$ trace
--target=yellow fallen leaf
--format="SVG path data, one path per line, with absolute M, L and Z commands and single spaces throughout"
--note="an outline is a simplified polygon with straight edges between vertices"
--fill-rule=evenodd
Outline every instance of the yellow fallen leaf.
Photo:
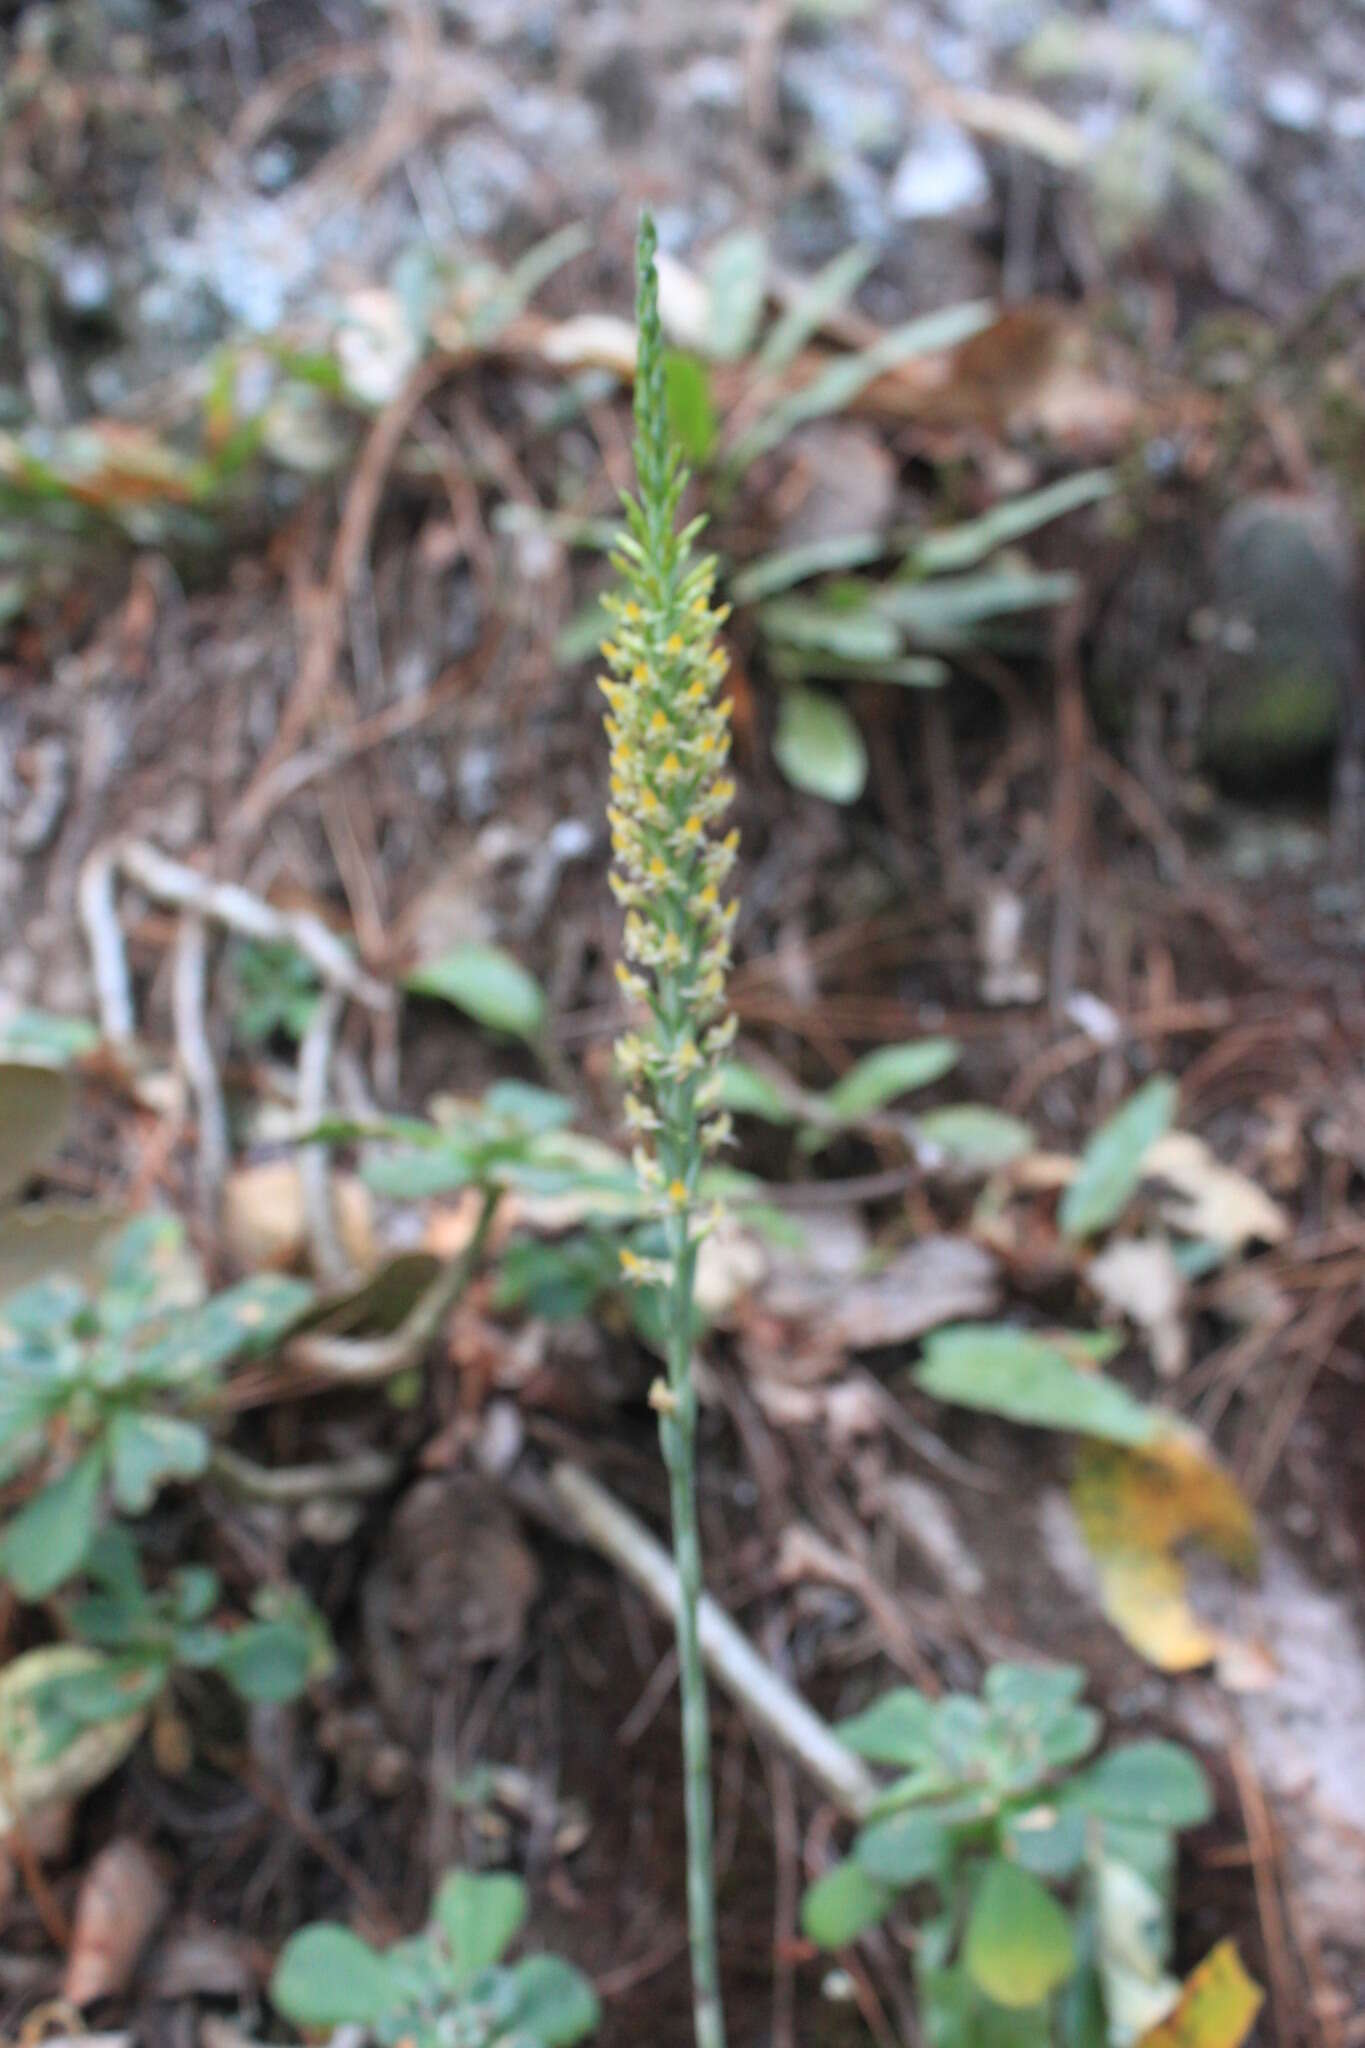
M 1203 1139 L 1184 1131 L 1171 1131 L 1159 1138 L 1144 1157 L 1144 1175 L 1167 1183 L 1174 1192 L 1163 1204 L 1163 1214 L 1171 1226 L 1193 1237 L 1210 1240 L 1234 1252 L 1252 1240 L 1277 1245 L 1288 1236 L 1290 1225 L 1286 1211 L 1250 1179 L 1219 1161 Z
M 1184 1542 L 1199 1539 L 1240 1569 L 1250 1568 L 1257 1553 L 1252 1511 L 1234 1483 L 1195 1432 L 1173 1425 L 1168 1435 L 1139 1450 L 1091 1440 L 1081 1447 L 1072 1490 L 1073 1508 L 1097 1569 L 1103 1611 L 1128 1642 L 1160 1670 L 1192 1670 L 1211 1661 L 1224 1649 L 1224 1639 L 1199 1621 L 1188 1603 L 1184 1570 L 1174 1552 Z
M 1245 2041 L 1263 2001 L 1263 1992 L 1244 1969 L 1234 1942 L 1227 1940 L 1219 1943 L 1188 1977 L 1176 2007 L 1155 2027 L 1142 2035 L 1137 2048 L 1238 2048 Z

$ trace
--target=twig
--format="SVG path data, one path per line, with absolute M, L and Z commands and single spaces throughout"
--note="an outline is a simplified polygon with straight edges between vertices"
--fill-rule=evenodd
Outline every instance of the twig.
M 333 1198 L 328 1146 L 317 1142 L 300 1148 L 298 1156 L 300 1182 L 313 1265 L 320 1278 L 330 1285 L 342 1285 L 350 1275 L 350 1263 L 341 1244 Z M 329 990 L 319 998 L 299 1046 L 297 1102 L 299 1116 L 304 1128 L 316 1128 L 325 1116 L 333 1044 L 343 1003 L 339 990 Z
M 382 1337 L 360 1338 L 319 1331 L 303 1333 L 289 1344 L 284 1355 L 291 1366 L 355 1384 L 370 1383 L 390 1378 L 418 1363 L 476 1272 L 498 1201 L 497 1190 L 486 1191 L 473 1236 L 463 1251 L 446 1265 L 418 1299 L 397 1329 Z
M 174 954 L 171 1000 L 178 1055 L 195 1105 L 198 1134 L 196 1173 L 198 1206 L 206 1224 L 215 1221 L 220 1193 L 230 1160 L 230 1145 L 223 1093 L 206 1027 L 207 931 L 203 917 L 189 911 L 180 919 Z
M 740 1704 L 754 1722 L 798 1760 L 821 1790 L 850 1818 L 861 1818 L 877 1796 L 878 1786 L 861 1761 L 845 1748 L 818 1715 L 770 1668 L 731 1619 L 708 1594 L 701 1595 L 699 1625 L 702 1654 L 715 1680 Z M 678 1578 L 671 1558 L 632 1514 L 582 1468 L 561 1461 L 550 1474 L 550 1490 L 582 1539 L 618 1568 L 647 1595 L 660 1614 L 672 1619 L 677 1612 Z
M 1277 1882 L 1277 1855 L 1274 1829 L 1265 1795 L 1240 1732 L 1229 1713 L 1227 1753 L 1241 1807 L 1251 1854 L 1255 1893 L 1264 1944 L 1278 2039 L 1287 2044 L 1295 2039 L 1294 2011 L 1296 2003 L 1293 1966 Z
M 264 1467 L 223 1445 L 213 1452 L 211 1471 L 223 1485 L 244 1498 L 288 1507 L 327 1497 L 366 1497 L 384 1490 L 392 1483 L 397 1470 L 396 1460 L 370 1450 L 341 1461 L 274 1468 Z
M 127 1045 L 135 1035 L 135 1015 L 131 985 L 122 933 L 117 916 L 115 888 L 116 855 L 112 848 L 102 848 L 91 854 L 80 869 L 76 902 L 91 954 L 93 975 L 103 1037 L 113 1045 Z
M 386 1011 L 394 1005 L 394 992 L 362 969 L 344 944 L 319 918 L 307 912 L 281 911 L 239 885 L 217 881 L 169 857 L 145 841 L 125 841 L 114 849 L 113 859 L 125 876 L 162 904 L 197 912 L 248 938 L 267 943 L 292 943 L 324 980 L 373 1010 Z

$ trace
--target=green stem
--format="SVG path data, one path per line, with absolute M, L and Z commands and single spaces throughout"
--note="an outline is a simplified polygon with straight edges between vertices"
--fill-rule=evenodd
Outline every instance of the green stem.
M 702 1577 L 696 1482 L 697 1397 L 691 1366 L 696 1245 L 690 1241 L 686 1218 L 679 1218 L 671 1234 L 674 1277 L 669 1325 L 668 1382 L 670 1409 L 660 1413 L 661 1445 L 669 1475 L 673 1544 L 679 1590 L 676 1626 L 681 1696 L 687 1860 L 687 1889 L 696 2048 L 725 2048 L 725 2032 L 719 1985 L 708 1701 L 699 1630 Z

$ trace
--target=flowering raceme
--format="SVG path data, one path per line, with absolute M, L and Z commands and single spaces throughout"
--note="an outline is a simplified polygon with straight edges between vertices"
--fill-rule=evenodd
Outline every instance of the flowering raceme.
M 738 834 L 718 827 L 736 792 L 727 770 L 732 703 L 720 692 L 728 663 L 716 637 L 729 608 L 713 604 L 715 559 L 693 554 L 700 521 L 674 531 L 685 475 L 669 443 L 652 239 L 648 226 L 642 237 L 635 453 L 641 492 L 625 504 L 628 524 L 614 557 L 624 592 L 605 600 L 613 630 L 601 649 L 609 671 L 598 679 L 609 708 L 604 724 L 612 747 L 609 816 L 615 865 L 610 885 L 626 913 L 618 980 L 624 992 L 650 1019 L 618 1040 L 616 1060 L 627 1083 L 626 1116 L 637 1139 L 636 1169 L 665 1214 L 693 1213 L 703 1155 L 729 1139 L 729 1117 L 715 1112 L 719 1061 L 735 1032 L 723 1004 L 737 902 L 723 893 L 737 854 Z M 651 1281 L 668 1278 L 666 1263 L 625 1256 L 630 1277 Z

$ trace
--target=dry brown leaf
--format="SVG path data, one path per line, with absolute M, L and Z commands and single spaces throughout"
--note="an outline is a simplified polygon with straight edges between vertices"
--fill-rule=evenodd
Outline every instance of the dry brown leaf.
M 166 1886 L 148 1851 L 132 1838 L 118 1838 L 101 1851 L 85 1872 L 77 1901 L 72 1938 L 62 1995 L 78 2009 L 124 1990 L 130 1982 L 140 1954 L 163 1915 L 170 1897 Z
M 1252 1180 L 1221 1163 L 1202 1139 L 1186 1131 L 1171 1131 L 1152 1145 L 1144 1160 L 1144 1176 L 1166 1182 L 1175 1192 L 1162 1203 L 1163 1218 L 1174 1228 L 1190 1236 L 1211 1241 L 1234 1253 L 1253 1241 L 1279 1245 L 1288 1236 L 1290 1225 L 1286 1211 Z

